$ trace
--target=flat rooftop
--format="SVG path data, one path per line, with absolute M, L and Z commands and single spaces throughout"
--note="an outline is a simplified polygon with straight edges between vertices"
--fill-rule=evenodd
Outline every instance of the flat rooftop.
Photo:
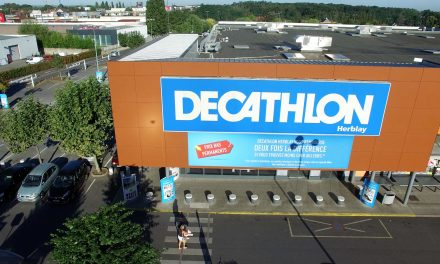
M 214 54 L 214 58 L 257 59 L 282 59 L 287 60 L 282 53 L 301 53 L 307 61 L 331 61 L 324 54 L 341 54 L 350 59 L 351 62 L 384 63 L 413 63 L 415 58 L 421 58 L 440 64 L 440 54 L 432 54 L 423 50 L 440 50 L 440 34 L 437 32 L 419 32 L 411 33 L 395 32 L 383 34 L 379 36 L 367 35 L 352 36 L 345 32 L 339 32 L 327 30 L 295 29 L 281 29 L 287 33 L 282 34 L 274 32 L 272 33 L 256 33 L 254 29 L 250 28 L 240 28 L 242 29 L 223 30 L 217 36 L 217 41 L 221 41 L 221 50 Z M 332 38 L 332 45 L 326 51 L 318 52 L 301 52 L 295 42 L 295 38 L 300 35 L 315 36 L 323 36 Z M 293 50 L 286 51 L 274 49 L 274 46 L 286 46 Z M 234 45 L 247 45 L 249 49 L 240 49 L 234 48 Z M 209 54 L 201 54 L 201 57 L 209 58 Z M 227 38 L 229 42 L 223 42 Z
M 0 35 L 0 40 L 4 40 L 17 38 L 29 36 L 27 35 Z

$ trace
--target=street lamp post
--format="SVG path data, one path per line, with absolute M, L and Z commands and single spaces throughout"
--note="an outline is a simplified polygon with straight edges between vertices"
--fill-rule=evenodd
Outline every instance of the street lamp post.
M 94 41 L 95 55 L 97 70 L 98 73 L 99 71 L 99 67 L 97 54 L 97 50 L 96 39 L 95 30 L 93 30 L 94 36 Z

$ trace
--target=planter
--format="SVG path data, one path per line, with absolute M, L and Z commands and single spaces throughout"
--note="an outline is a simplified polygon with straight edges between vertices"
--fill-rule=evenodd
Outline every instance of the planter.
M 109 171 L 108 168 L 103 167 L 102 169 L 101 167 L 101 171 L 100 173 L 94 169 L 92 169 L 90 173 L 92 175 L 90 176 L 97 177 L 102 177 L 107 176 L 109 175 Z

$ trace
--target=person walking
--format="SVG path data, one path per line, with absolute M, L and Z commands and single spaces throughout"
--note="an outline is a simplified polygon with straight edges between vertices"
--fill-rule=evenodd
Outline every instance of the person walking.
M 192 234 L 190 230 L 183 224 L 181 224 L 178 229 L 178 233 L 177 238 L 178 236 L 178 248 L 181 249 L 185 249 L 187 248 L 186 243 L 189 238 Z

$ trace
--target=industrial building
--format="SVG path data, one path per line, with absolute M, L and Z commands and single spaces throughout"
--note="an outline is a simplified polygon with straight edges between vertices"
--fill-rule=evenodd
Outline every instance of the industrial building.
M 13 61 L 30 57 L 34 55 L 39 55 L 39 53 L 36 38 L 34 35 L 0 35 L 0 64 L 4 65 Z
M 132 32 L 139 32 L 144 38 L 148 38 L 148 31 L 146 25 L 134 26 L 127 26 L 107 27 L 103 27 L 93 26 L 87 25 L 89 26 L 79 26 L 72 29 L 66 29 L 67 33 L 79 36 L 82 38 L 95 38 L 97 44 L 101 46 L 110 46 L 119 44 L 118 41 L 118 34 L 126 34 Z
M 440 126 L 440 105 L 434 101 L 440 86 L 440 35 L 435 32 L 420 31 L 416 28 L 370 26 L 275 23 L 221 22 L 203 39 L 195 35 L 170 35 L 118 61 L 109 62 L 109 79 L 119 164 L 129 165 L 178 168 L 180 175 L 198 175 L 206 177 L 262 177 L 266 176 L 319 178 L 337 172 L 346 175 L 364 175 L 366 171 L 397 172 L 427 172 L 428 163 L 436 164 L 440 158 L 440 143 L 438 135 Z

